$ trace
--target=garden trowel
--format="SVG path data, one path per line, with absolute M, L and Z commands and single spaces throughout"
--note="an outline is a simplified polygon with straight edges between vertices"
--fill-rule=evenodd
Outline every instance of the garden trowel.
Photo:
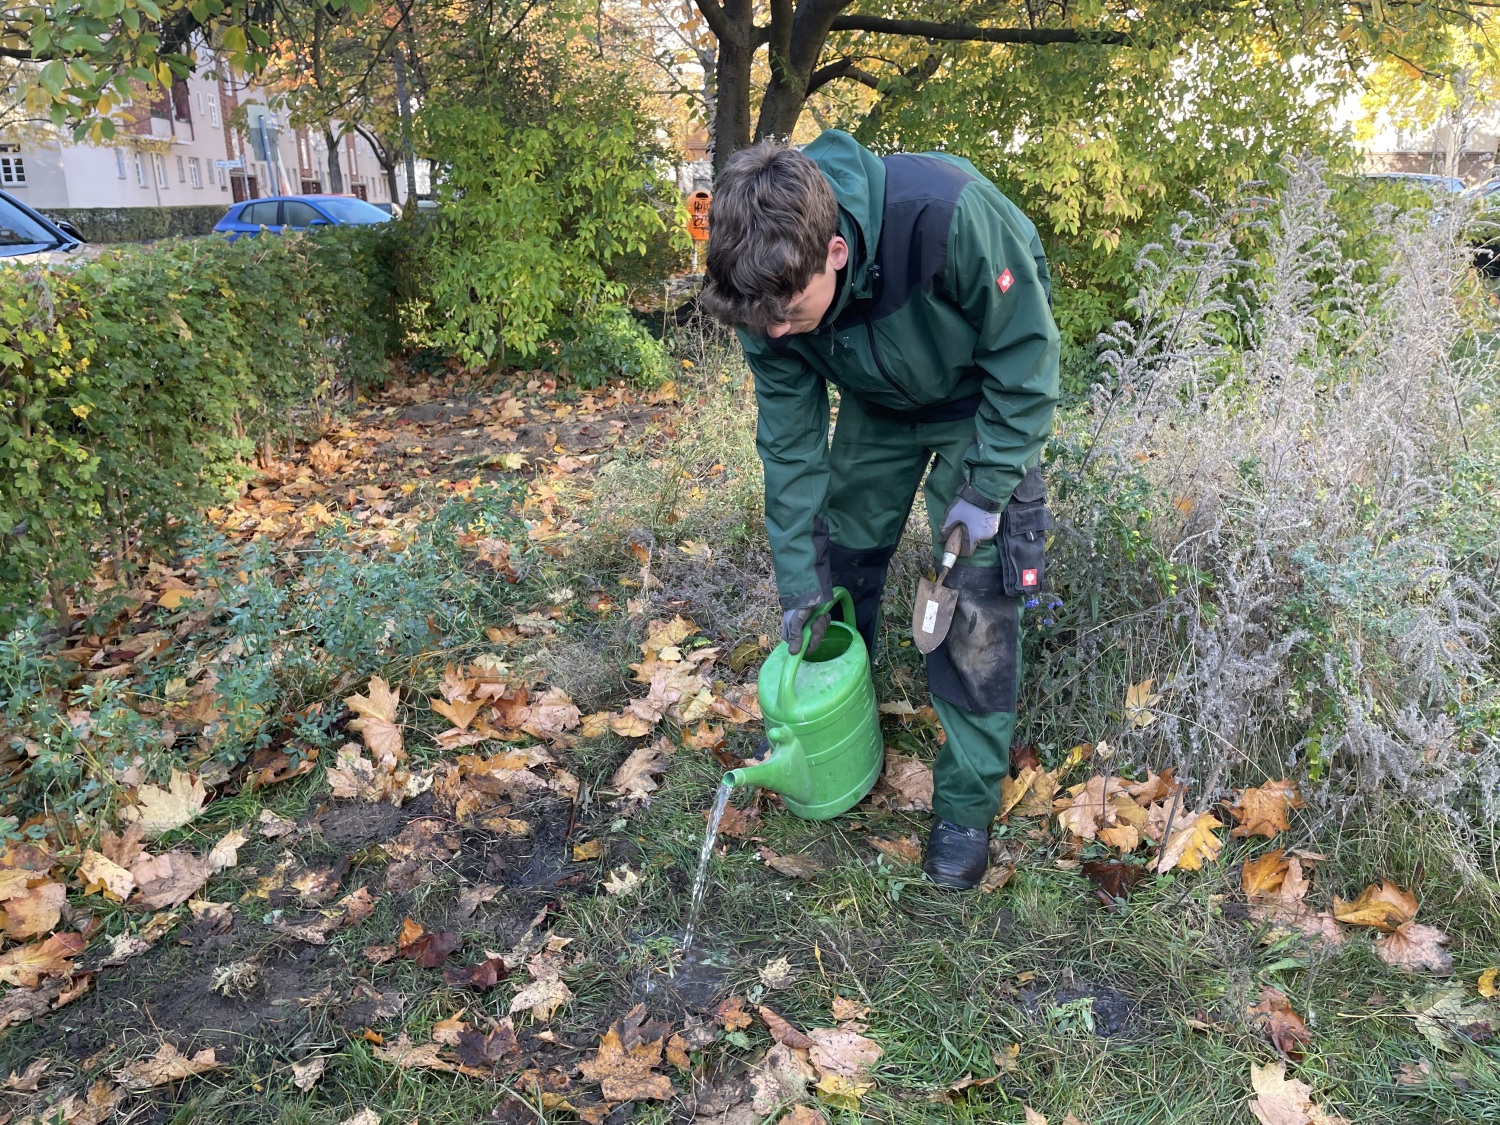
M 912 631 L 916 647 L 924 656 L 936 649 L 947 636 L 954 614 L 958 592 L 945 586 L 944 582 L 957 557 L 963 538 L 963 528 L 957 525 L 951 532 L 945 544 L 940 569 L 934 579 L 924 578 L 920 580 L 913 610 Z

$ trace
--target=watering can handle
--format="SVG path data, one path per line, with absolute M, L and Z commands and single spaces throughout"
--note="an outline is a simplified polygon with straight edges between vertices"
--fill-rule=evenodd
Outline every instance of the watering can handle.
M 833 599 L 817 608 L 803 628 L 802 644 L 797 653 L 792 655 L 783 668 L 781 677 L 779 699 L 786 701 L 788 706 L 795 706 L 794 682 L 797 671 L 810 646 L 812 623 L 816 618 L 829 611 L 837 604 L 841 607 L 844 620 L 849 626 L 855 626 L 855 614 L 851 596 L 845 587 L 835 587 Z

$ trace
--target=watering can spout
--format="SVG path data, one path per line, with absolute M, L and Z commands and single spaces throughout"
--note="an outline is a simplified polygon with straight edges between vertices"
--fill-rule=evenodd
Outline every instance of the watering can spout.
M 723 783 L 734 788 L 749 785 L 771 790 L 795 801 L 812 801 L 815 792 L 806 754 L 795 734 L 785 727 L 773 727 L 766 733 L 772 745 L 772 751 L 763 761 L 725 773 Z

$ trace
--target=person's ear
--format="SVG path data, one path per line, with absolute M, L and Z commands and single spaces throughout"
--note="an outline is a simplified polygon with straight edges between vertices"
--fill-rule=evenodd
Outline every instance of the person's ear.
M 829 242 L 827 266 L 835 271 L 844 268 L 849 258 L 849 248 L 846 240 L 839 236 L 834 236 Z

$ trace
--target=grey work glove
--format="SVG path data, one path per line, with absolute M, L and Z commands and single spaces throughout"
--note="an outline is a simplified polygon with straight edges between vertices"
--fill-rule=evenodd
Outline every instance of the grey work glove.
M 794 656 L 801 651 L 803 631 L 809 620 L 812 620 L 809 651 L 816 650 L 825 634 L 830 622 L 830 614 L 824 613 L 813 619 L 813 615 L 819 607 L 815 606 L 809 606 L 786 611 L 782 616 L 781 637 L 788 643 L 789 652 Z
M 939 533 L 939 541 L 945 542 L 956 526 L 962 529 L 962 541 L 958 554 L 963 557 L 971 556 L 979 544 L 995 538 L 999 531 L 1000 517 L 1000 506 L 965 483 L 960 488 L 944 514 Z

